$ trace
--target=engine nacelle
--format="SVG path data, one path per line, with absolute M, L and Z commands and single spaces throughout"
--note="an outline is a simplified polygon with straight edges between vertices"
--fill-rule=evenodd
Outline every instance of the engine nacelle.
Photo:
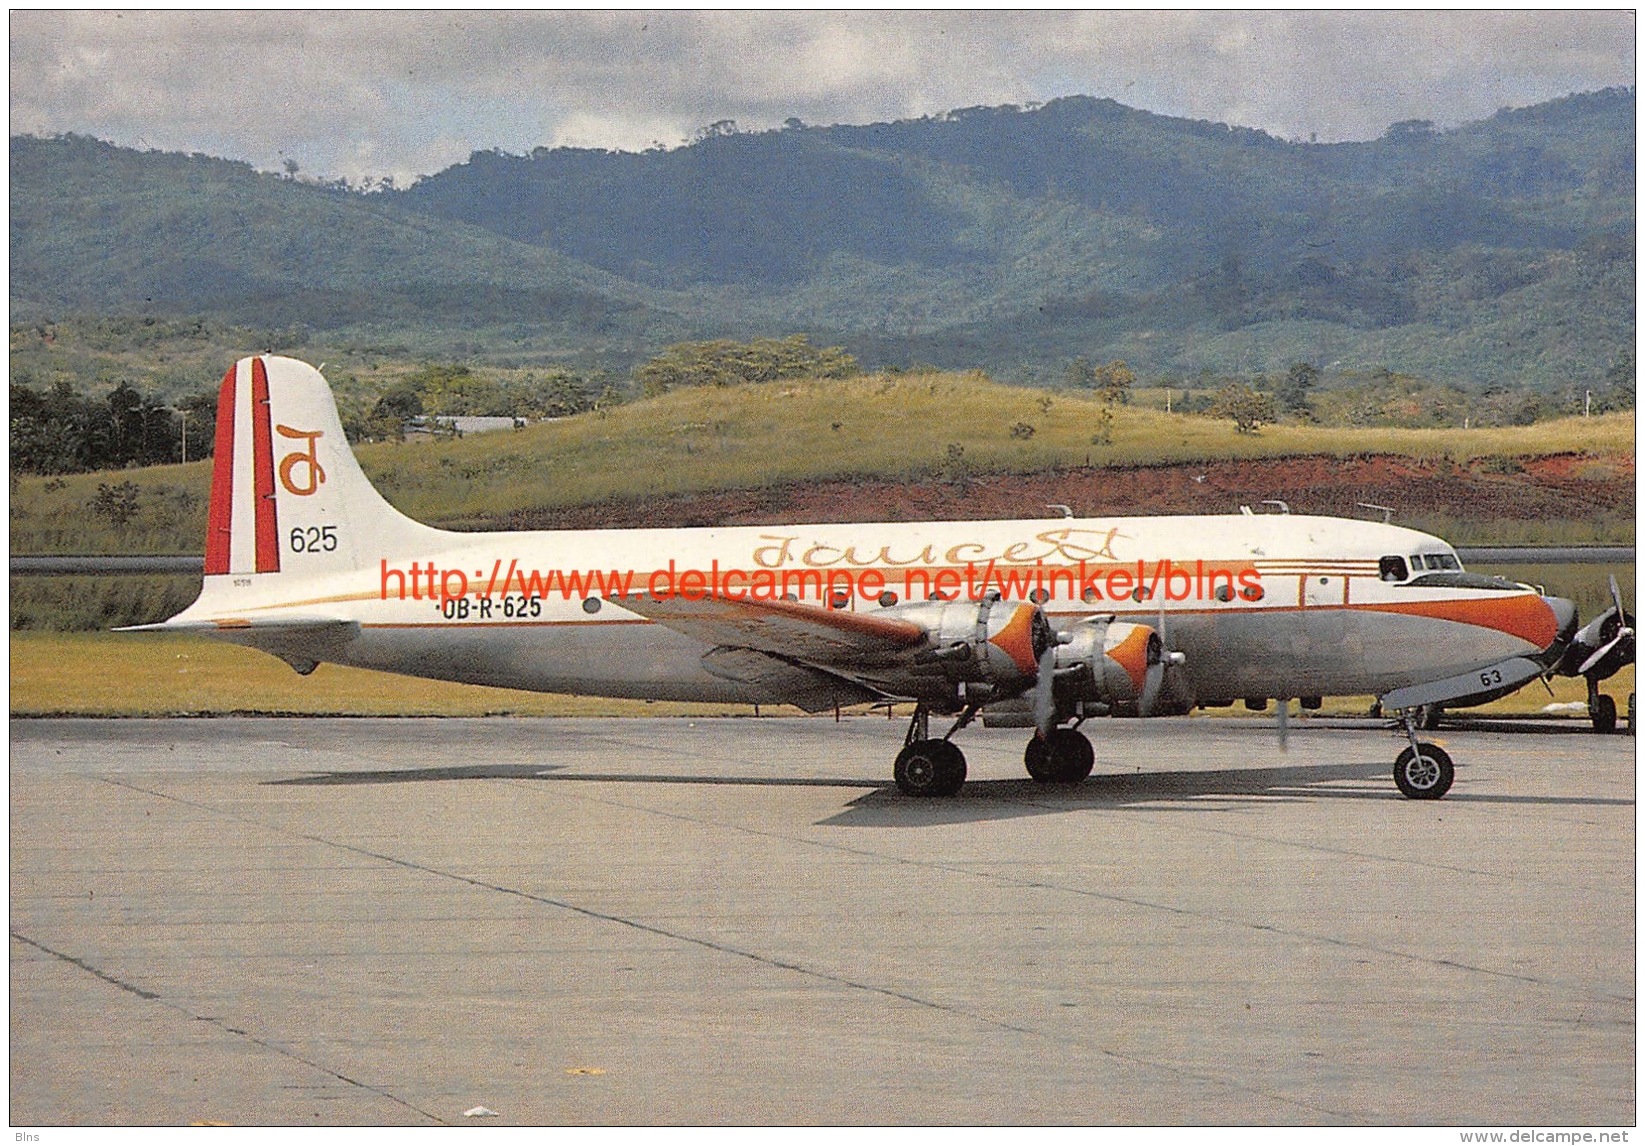
M 1016 696 L 1035 686 L 1040 658 L 1056 638 L 1040 607 L 1032 604 L 1010 604 L 991 597 L 976 601 L 925 601 L 889 607 L 883 613 L 920 625 L 928 631 L 928 644 L 915 653 L 911 670 L 916 677 L 942 682 L 956 689 L 961 699 L 983 703 Z
M 1148 687 L 1150 671 L 1163 664 L 1163 644 L 1152 626 L 1098 619 L 1081 622 L 1065 635 L 1055 652 L 1055 694 L 1059 711 L 1074 711 L 1077 704 L 1101 705 L 1109 709 L 1139 705 Z
M 1612 606 L 1575 633 L 1553 670 L 1561 676 L 1586 676 L 1596 681 L 1608 679 L 1635 659 L 1634 617 L 1616 606 Z

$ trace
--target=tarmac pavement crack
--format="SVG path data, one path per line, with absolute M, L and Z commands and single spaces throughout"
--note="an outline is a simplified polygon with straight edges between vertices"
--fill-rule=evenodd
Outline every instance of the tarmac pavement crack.
M 384 1089 L 348 1076 L 267 1039 L 261 1038 L 218 1017 L 197 1014 L 190 1008 L 110 974 L 73 955 L 55 949 L 14 929 L 9 932 L 13 939 L 72 966 L 145 1001 L 155 1003 L 191 1020 L 209 1025 L 225 1033 L 326 1075 L 347 1085 L 378 1096 L 407 1109 L 437 1124 L 448 1125 L 445 1120 Z
M 1103 1057 L 1135 1069 L 1148 1069 L 1258 1096 L 1268 1101 L 1344 1121 L 1356 1121 L 1354 1114 L 1325 1107 L 1287 1095 L 1271 1093 L 1216 1074 L 1091 1044 L 1087 1040 L 1015 1023 L 988 1014 L 727 944 L 715 939 L 679 931 L 518 888 L 511 887 L 306 832 L 297 831 L 210 805 L 105 776 L 98 779 L 148 796 L 172 801 L 291 838 L 301 839 L 394 866 L 545 906 L 744 960 L 825 983 L 862 992 L 966 1020 L 988 1028 L 1096 1051 Z M 842 848 L 838 850 L 883 860 L 910 862 L 872 852 Z M 673 818 L 724 828 L 737 827 L 679 816 Z M 645 813 L 655 810 L 598 800 Z M 936 869 L 973 874 L 947 865 L 930 865 Z M 754 833 L 772 838 L 792 839 L 770 833 Z
M 1168 903 L 1039 880 L 1026 879 L 996 872 L 982 872 L 966 866 L 911 858 L 703 818 L 683 815 L 620 801 L 581 796 L 590 801 L 696 824 L 863 858 L 968 876 L 1026 890 L 1052 891 L 1306 941 L 1358 952 L 1534 985 L 1546 989 L 1578 993 L 1632 1006 L 1636 997 L 1458 961 L 1419 954 L 1263 922 L 1183 907 Z

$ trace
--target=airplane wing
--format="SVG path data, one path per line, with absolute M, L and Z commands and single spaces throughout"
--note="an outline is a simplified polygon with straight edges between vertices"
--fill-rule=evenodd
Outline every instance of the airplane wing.
M 756 686 L 782 694 L 788 702 L 808 712 L 820 712 L 839 706 L 873 702 L 889 698 L 888 694 L 833 672 L 791 661 L 776 655 L 744 647 L 720 646 L 703 655 L 700 662 L 708 672 L 720 678 Z
M 859 678 L 856 672 L 926 642 L 929 630 L 908 620 L 827 609 L 781 600 L 758 600 L 709 597 L 695 600 L 644 597 L 623 599 L 623 607 L 676 631 L 715 646 L 701 658 L 704 669 L 721 678 L 773 688 L 806 711 L 822 711 L 834 706 L 886 699 L 891 695 L 883 688 Z
M 731 599 L 711 596 L 689 601 L 677 596 L 664 598 L 634 597 L 621 599 L 621 606 L 674 630 L 717 646 L 750 649 L 802 664 L 843 669 L 877 661 L 915 647 L 927 639 L 928 629 L 909 620 L 828 609 L 782 600 Z

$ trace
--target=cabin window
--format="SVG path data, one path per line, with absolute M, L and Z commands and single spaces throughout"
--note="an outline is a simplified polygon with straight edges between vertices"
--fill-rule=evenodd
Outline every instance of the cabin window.
M 1390 555 L 1380 558 L 1379 565 L 1379 575 L 1381 580 L 1387 582 L 1402 582 L 1408 577 L 1408 571 L 1406 561 L 1401 555 Z

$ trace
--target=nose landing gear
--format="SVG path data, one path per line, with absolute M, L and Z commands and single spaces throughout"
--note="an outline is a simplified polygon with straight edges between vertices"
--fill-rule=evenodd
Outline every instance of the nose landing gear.
M 1450 790 L 1454 780 L 1454 764 L 1448 754 L 1438 746 L 1417 740 L 1418 712 L 1407 709 L 1400 714 L 1409 743 L 1396 759 L 1393 771 L 1395 784 L 1405 797 L 1417 800 L 1438 800 Z

